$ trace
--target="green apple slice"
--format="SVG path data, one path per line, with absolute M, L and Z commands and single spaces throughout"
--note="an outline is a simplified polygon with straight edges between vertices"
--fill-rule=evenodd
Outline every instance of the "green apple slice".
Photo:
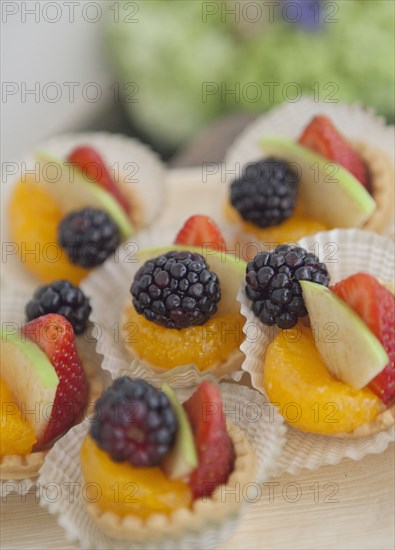
M 58 376 L 48 357 L 37 344 L 27 339 L 19 333 L 15 334 L 9 334 L 2 328 L 1 335 L 1 377 L 12 392 L 21 410 L 22 415 L 29 421 L 33 428 L 38 442 L 43 437 L 49 421 L 59 382 Z
M 165 457 L 161 465 L 163 470 L 170 479 L 182 479 L 187 478 L 198 465 L 198 458 L 193 433 L 189 420 L 185 411 L 172 388 L 168 384 L 163 383 L 162 390 L 168 398 L 171 406 L 178 420 L 178 430 L 175 442 L 173 447 L 169 454 Z
M 358 180 L 347 170 L 338 164 L 319 155 L 307 148 L 289 139 L 278 137 L 267 137 L 261 140 L 265 153 L 294 164 L 301 176 L 299 193 L 300 201 L 304 208 L 305 212 L 310 214 L 314 218 L 332 227 L 361 227 L 371 216 L 376 208 L 376 204 L 373 198 Z
M 80 209 L 88 206 L 106 211 L 120 229 L 123 238 L 129 237 L 133 232 L 133 226 L 127 215 L 114 197 L 108 192 L 97 184 L 86 179 L 77 167 L 72 167 L 70 163 L 64 161 L 44 151 L 37 151 L 35 156 L 42 166 L 41 173 L 40 183 L 45 189 L 55 200 L 65 213 Z
M 307 281 L 300 281 L 303 293 L 304 302 L 308 311 L 316 345 L 324 362 L 330 373 L 338 379 L 358 389 L 365 387 L 375 376 L 381 372 L 388 363 L 389 359 L 382 345 L 366 324 L 362 320 L 348 305 L 327 288 L 322 285 Z M 330 337 L 329 332 L 333 333 Z
M 220 281 L 221 295 L 221 299 L 218 304 L 217 315 L 232 313 L 239 313 L 240 307 L 237 297 L 241 283 L 244 279 L 246 272 L 246 264 L 244 261 L 224 252 L 217 252 L 210 250 L 204 252 L 202 248 L 185 245 L 175 245 L 170 246 L 144 249 L 138 252 L 136 256 L 138 260 L 142 263 L 172 250 L 187 251 L 200 254 L 205 258 L 210 270 L 216 273 Z

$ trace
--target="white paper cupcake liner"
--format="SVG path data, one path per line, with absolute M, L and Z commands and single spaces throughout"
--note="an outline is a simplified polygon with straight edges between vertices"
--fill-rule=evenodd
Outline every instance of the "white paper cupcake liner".
M 387 283 L 393 283 L 395 262 L 394 244 L 391 240 L 373 233 L 355 229 L 336 229 L 328 232 L 322 232 L 299 241 L 301 247 L 317 254 L 322 262 L 326 263 L 331 276 L 331 285 L 357 272 L 368 273 Z M 359 460 L 369 454 L 382 453 L 395 438 L 394 426 L 382 432 L 358 439 L 345 439 L 305 433 L 288 425 L 287 440 L 276 474 L 279 475 L 284 472 L 296 474 L 303 469 L 315 470 L 324 465 L 338 463 L 344 458 Z M 241 347 L 246 356 L 242 369 L 250 374 L 252 386 L 265 395 L 263 387 L 263 367 L 268 345 L 276 332 L 272 327 L 265 327 L 252 312 L 250 300 L 246 297 L 243 284 L 238 297 L 241 304 L 241 311 L 247 320 L 244 329 L 247 338 Z
M 181 365 L 166 371 L 136 357 L 139 361 L 134 361 L 123 342 L 124 337 L 121 330 L 121 320 L 125 304 L 131 300 L 130 289 L 134 276 L 141 264 L 136 258 L 136 251 L 161 246 L 170 246 L 177 232 L 177 228 L 169 228 L 159 231 L 153 227 L 139 234 L 135 240 L 128 241 L 121 246 L 115 259 L 109 260 L 80 284 L 86 295 L 90 297 L 92 308 L 91 318 L 96 327 L 97 345 L 97 350 L 103 357 L 102 368 L 109 371 L 113 377 L 117 377 L 121 373 L 144 378 L 153 383 L 159 380 L 165 381 L 175 387 L 188 387 L 194 385 L 203 378 L 211 381 L 229 377 L 239 381 L 242 375 L 241 366 L 243 358 L 241 352 L 236 359 L 236 369 L 240 364 L 240 368 L 231 374 L 217 377 L 208 371 L 204 372 L 200 371 L 193 365 Z
M 143 543 L 135 541 L 116 540 L 105 535 L 95 523 L 87 512 L 81 498 L 81 490 L 82 484 L 79 454 L 81 443 L 89 427 L 89 420 L 74 428 L 52 448 L 40 472 L 37 487 L 40 497 L 40 504 L 57 517 L 58 522 L 64 529 L 69 542 L 79 542 L 82 548 L 109 549 L 147 549 L 157 550 L 179 548 L 187 550 L 207 548 L 213 548 L 232 534 L 236 528 L 241 517 L 248 507 L 247 499 L 243 499 L 240 509 L 240 516 L 231 518 L 216 525 L 207 524 L 203 530 L 198 532 L 194 531 L 183 532 L 178 539 L 170 538 Z M 245 432 L 247 438 L 254 448 L 257 458 L 257 470 L 255 482 L 260 483 L 267 480 L 276 466 L 284 441 L 285 428 L 282 419 L 268 403 L 263 396 L 253 390 L 244 387 L 221 383 L 220 387 L 226 413 L 230 421 Z M 193 392 L 189 389 L 176 391 L 183 401 Z M 69 486 L 76 483 L 73 500 L 69 498 Z M 54 497 L 50 494 L 49 489 L 53 489 Z
M 90 145 L 96 149 L 102 157 L 107 166 L 111 168 L 116 178 L 136 199 L 136 210 L 143 212 L 143 225 L 149 225 L 154 222 L 162 208 L 165 201 L 166 192 L 165 177 L 165 168 L 158 156 L 147 146 L 137 140 L 123 135 L 100 132 L 92 133 L 77 133 L 55 136 L 44 142 L 38 144 L 35 150 L 46 151 L 63 159 L 77 146 Z M 3 273 L 4 284 L 18 284 L 25 287 L 32 288 L 37 284 L 37 278 L 23 266 L 18 254 L 8 254 L 6 258 L 6 268 Z M 18 181 L 18 175 L 9 176 L 2 187 L 1 202 L 1 211 L 2 215 L 1 228 L 2 241 L 6 243 L 12 243 L 9 234 L 7 210 L 10 197 L 13 187 Z M 34 170 L 37 162 L 33 154 L 24 160 L 19 167 L 23 174 L 28 170 Z
M 90 391 L 88 409 L 102 392 L 103 388 L 107 386 L 110 380 L 110 376 L 104 371 L 100 367 L 102 360 L 96 349 L 96 339 L 94 335 L 93 325 L 90 325 L 85 333 L 76 339 L 77 349 L 90 383 Z M 24 309 L 26 304 L 33 295 L 27 291 L 22 291 L 18 288 L 13 288 L 7 287 L 7 294 L 2 293 L 1 298 L 1 311 L 0 318 L 3 329 L 11 332 L 21 327 L 25 322 L 25 318 Z M 25 466 L 36 471 L 36 475 L 29 477 L 20 479 L 20 475 L 15 479 L 4 479 L 0 480 L 0 496 L 5 496 L 11 493 L 25 494 L 32 488 L 39 469 L 45 458 L 45 453 L 38 452 L 31 455 L 32 464 L 26 463 Z
M 295 103 L 286 103 L 274 108 L 269 112 L 256 120 L 243 131 L 228 150 L 224 162 L 227 185 L 222 185 L 223 190 L 220 209 L 221 214 L 227 198 L 228 186 L 234 178 L 233 171 L 241 175 L 243 168 L 247 163 L 258 160 L 264 156 L 264 152 L 259 143 L 263 136 L 280 136 L 291 139 L 296 140 L 312 117 L 318 114 L 328 115 L 334 123 L 349 140 L 359 142 L 365 141 L 381 150 L 395 163 L 395 139 L 394 126 L 387 125 L 382 117 L 377 116 L 372 109 L 367 109 L 360 104 L 328 103 L 315 102 L 312 98 L 304 98 Z M 393 222 L 383 234 L 394 239 L 395 235 Z M 256 237 L 251 236 L 242 242 L 256 241 Z

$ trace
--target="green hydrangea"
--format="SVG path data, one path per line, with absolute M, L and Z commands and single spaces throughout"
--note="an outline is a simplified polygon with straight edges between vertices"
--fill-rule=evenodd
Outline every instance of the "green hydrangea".
M 358 0 L 338 1 L 337 23 L 327 23 L 320 31 L 310 32 L 277 20 L 273 23 L 262 21 L 242 29 L 228 17 L 226 24 L 221 21 L 221 12 L 209 16 L 203 21 L 202 12 L 204 3 L 199 0 L 145 0 L 138 3 L 137 23 L 123 22 L 121 9 L 120 23 L 111 22 L 108 27 L 108 41 L 112 61 L 121 83 L 136 82 L 139 88 L 136 96 L 138 103 L 124 102 L 130 116 L 159 146 L 162 142 L 175 147 L 209 124 L 214 118 L 227 113 L 243 110 L 262 112 L 285 100 L 293 100 L 300 89 L 304 95 L 314 95 L 321 100 L 358 101 L 372 107 L 390 120 L 394 120 L 394 55 L 393 44 L 394 4 L 385 0 Z M 269 96 L 269 83 L 273 83 L 274 97 Z M 230 92 L 236 89 L 236 96 Z

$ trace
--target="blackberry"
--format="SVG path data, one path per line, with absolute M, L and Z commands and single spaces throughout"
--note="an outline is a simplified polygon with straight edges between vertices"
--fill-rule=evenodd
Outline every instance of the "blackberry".
M 134 380 L 125 376 L 115 380 L 112 385 L 104 392 L 95 405 L 95 413 L 90 433 L 97 443 L 99 447 L 108 453 L 114 461 L 119 462 L 127 461 L 136 467 L 143 467 L 156 466 L 172 447 L 178 427 L 178 422 L 166 395 L 143 380 Z
M 73 286 L 68 280 L 59 280 L 44 286 L 39 287 L 35 292 L 32 299 L 26 304 L 25 311 L 27 322 L 49 313 L 56 313 L 65 317 L 72 325 L 76 335 L 80 335 L 85 331 L 92 308 L 88 299 L 80 288 Z
M 130 290 L 133 298 L 133 304 L 137 312 L 144 315 L 146 319 L 168 328 L 181 329 L 189 326 L 204 324 L 217 310 L 217 304 L 221 297 L 218 276 L 210 270 L 203 257 L 199 254 L 186 251 L 170 251 L 153 259 L 148 260 L 137 272 Z
M 91 208 L 85 208 L 83 209 L 69 213 L 60 223 L 58 227 L 58 242 L 67 254 L 71 263 L 87 268 L 94 267 L 101 264 L 115 251 L 121 240 L 119 228 L 106 212 Z
M 268 227 L 278 225 L 289 218 L 294 211 L 298 189 L 299 177 L 289 164 L 273 157 L 257 161 L 245 166 L 241 177 L 232 182 L 230 192 L 230 201 L 232 205 L 239 213 L 243 219 L 261 227 Z
M 298 318 L 308 314 L 303 300 L 301 286 L 298 281 L 303 280 L 312 281 L 325 286 L 329 285 L 330 277 L 325 264 L 320 262 L 316 256 L 299 247 L 293 247 L 289 245 L 280 245 L 271 253 L 267 252 L 259 253 L 247 266 L 246 283 L 246 294 L 252 301 L 252 310 L 262 323 L 269 326 L 277 324 L 279 328 L 286 329 L 293 327 L 296 323 Z

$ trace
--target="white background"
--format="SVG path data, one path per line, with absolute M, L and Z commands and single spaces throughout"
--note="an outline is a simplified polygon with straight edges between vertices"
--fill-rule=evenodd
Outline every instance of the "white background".
M 112 82 L 104 50 L 103 37 L 105 18 L 113 15 L 109 9 L 113 2 L 90 2 L 86 0 L 78 2 L 12 1 L 1 0 L 1 4 L 1 67 L 2 87 L 1 118 L 1 144 L 2 161 L 16 161 L 26 154 L 41 139 L 53 134 L 82 127 L 95 117 L 114 96 L 110 89 Z M 74 99 L 64 82 L 75 82 Z M 99 101 L 90 101 L 97 97 L 99 88 L 103 94 Z M 24 89 L 35 90 L 37 95 L 24 93 Z M 84 91 L 84 86 L 91 81 L 95 84 Z M 70 4 L 75 4 L 73 17 Z M 50 99 L 58 100 L 51 103 Z

